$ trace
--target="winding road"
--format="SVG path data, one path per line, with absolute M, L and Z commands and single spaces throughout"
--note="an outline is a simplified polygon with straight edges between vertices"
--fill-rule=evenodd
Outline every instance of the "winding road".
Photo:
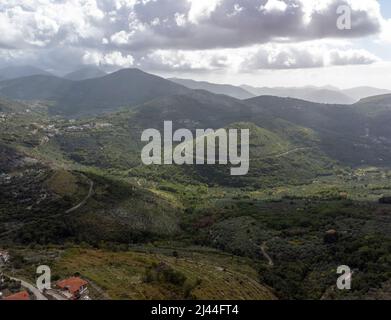
M 94 182 L 92 180 L 88 180 L 90 185 L 89 191 L 87 196 L 78 204 L 65 212 L 67 214 L 71 213 L 77 210 L 84 205 L 85 205 L 89 198 L 93 195 L 94 191 L 93 190 L 94 186 Z
M 75 206 L 71 208 L 64 212 L 67 214 L 71 213 L 77 210 L 81 207 L 86 204 L 86 203 L 93 194 L 94 192 L 94 183 L 93 181 L 88 179 L 90 186 L 88 194 L 80 203 Z M 15 232 L 19 230 L 23 227 L 30 225 L 33 225 L 37 222 L 33 221 L 32 222 L 26 223 L 22 226 L 19 226 L 15 228 L 13 228 L 2 233 L 0 233 L 0 238 L 4 238 L 3 237 Z M 58 216 L 60 215 L 59 213 Z
M 29 283 L 23 280 L 17 278 L 11 277 L 9 277 L 13 280 L 21 282 L 22 287 L 26 288 L 27 289 L 33 293 L 37 301 L 38 300 L 48 300 L 36 287 Z
M 273 261 L 269 255 L 266 251 L 268 249 L 267 246 L 267 242 L 263 242 L 261 245 L 255 244 L 250 238 L 250 242 L 254 247 L 256 249 L 260 248 L 261 253 L 266 260 L 268 261 L 268 265 L 271 267 L 275 266 Z
M 267 247 L 267 245 L 265 241 L 260 247 L 262 255 L 268 260 L 268 262 L 269 266 L 273 267 L 274 266 L 274 262 L 273 261 L 266 251 Z
M 282 157 L 288 155 L 292 153 L 300 152 L 301 151 L 313 149 L 314 148 L 308 147 L 302 147 L 300 148 L 296 148 L 286 152 L 279 154 L 273 157 L 276 158 Z
M 309 147 L 299 147 L 301 148 L 297 148 L 281 153 L 276 155 L 272 155 L 264 157 L 258 158 L 251 158 L 250 161 L 259 160 L 274 159 L 283 157 L 288 155 L 294 153 L 302 151 L 314 149 L 315 148 Z
M 251 158 L 247 160 L 245 159 L 240 160 L 243 162 L 247 162 L 259 160 L 273 159 L 277 159 L 297 152 L 315 149 L 314 147 L 298 147 L 278 154 L 273 155 L 269 155 L 262 157 Z M 190 148 L 186 149 L 186 150 L 190 149 L 191 151 L 185 155 L 191 157 L 195 160 L 200 160 L 204 162 L 206 162 L 208 158 L 204 156 L 203 158 L 199 157 L 195 154 L 194 155 L 193 145 L 190 145 Z M 188 144 L 194 143 L 192 142 L 182 143 L 177 146 L 181 146 L 184 147 Z

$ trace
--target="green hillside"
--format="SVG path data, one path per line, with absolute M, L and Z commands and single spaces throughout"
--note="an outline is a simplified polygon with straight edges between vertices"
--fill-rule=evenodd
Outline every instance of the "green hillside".
M 254 108 L 254 112 L 266 113 L 273 118 L 277 117 L 303 127 L 311 129 L 316 132 L 319 139 L 319 145 L 323 151 L 331 158 L 335 159 L 345 164 L 354 166 L 363 165 L 387 165 L 391 164 L 391 156 L 389 140 L 391 137 L 391 133 L 386 123 L 388 116 L 372 118 L 360 111 L 360 104 L 350 106 L 315 104 L 300 100 L 264 96 L 252 99 L 246 101 L 248 105 Z M 380 105 L 374 104 L 375 109 L 380 107 Z
M 197 90 L 206 90 L 213 93 L 218 94 L 226 95 L 234 98 L 241 99 L 248 99 L 254 97 L 255 95 L 244 89 L 240 87 L 224 84 L 219 84 L 211 83 L 203 81 L 197 81 L 186 79 L 170 78 L 169 80 L 182 85 L 190 89 Z
M 0 244 L 19 251 L 22 256 L 13 267 L 23 273 L 31 268 L 27 246 L 49 252 L 53 246 L 59 249 L 57 272 L 62 277 L 79 271 L 95 282 L 114 298 L 209 298 L 213 287 L 225 283 L 218 297 L 247 298 L 322 299 L 367 298 L 375 291 L 382 295 L 390 275 L 390 209 L 385 200 L 391 195 L 391 173 L 389 167 L 391 134 L 386 123 L 387 118 L 361 112 L 357 106 L 322 105 L 299 100 L 270 97 L 261 97 L 245 101 L 203 91 L 190 91 L 183 93 L 161 97 L 111 113 L 100 114 L 103 108 L 92 109 L 101 115 L 76 120 L 50 115 L 46 108 L 55 109 L 58 105 L 47 106 L 34 102 L 19 103 L 2 100 L 0 143 Z M 173 120 L 174 129 L 250 129 L 250 169 L 248 175 L 236 177 L 230 175 L 230 165 L 146 166 L 141 164 L 140 153 L 145 144 L 140 141 L 142 130 L 150 128 L 162 129 L 164 120 Z M 355 270 L 355 286 L 349 293 L 335 291 L 335 265 L 347 264 Z M 134 279 L 122 290 L 106 283 L 106 279 Z M 330 240 L 327 236 L 333 229 L 338 236 Z M 66 249 L 80 245 L 86 248 L 80 251 Z M 236 270 L 247 269 L 250 279 Z M 382 108 L 375 100 L 371 100 L 372 106 Z M 112 258 L 121 262 L 107 264 Z M 157 268 L 164 261 L 164 271 Z
M 51 115 L 59 115 L 71 118 L 75 118 L 89 116 L 93 116 L 119 110 L 121 108 L 132 105 L 136 105 L 153 99 L 175 94 L 184 93 L 189 91 L 189 89 L 162 78 L 145 73 L 137 69 L 125 69 L 102 77 L 77 81 L 73 81 L 52 76 L 41 75 L 37 75 L 0 82 L 0 95 L 14 99 L 27 100 L 45 100 L 53 102 L 53 106 L 50 110 Z

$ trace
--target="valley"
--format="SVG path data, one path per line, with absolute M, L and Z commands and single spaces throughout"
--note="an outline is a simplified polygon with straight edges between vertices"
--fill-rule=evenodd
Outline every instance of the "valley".
M 0 94 L 7 96 L 0 102 L 0 247 L 9 249 L 13 258 L 8 267 L 18 276 L 33 281 L 37 264 L 48 264 L 57 278 L 79 274 L 95 283 L 112 299 L 369 299 L 381 296 L 390 298 L 389 286 L 391 258 L 391 206 L 378 200 L 391 195 L 391 133 L 387 122 L 391 105 L 389 96 L 379 96 L 351 105 L 327 105 L 294 99 L 263 96 L 242 100 L 201 90 L 191 90 L 162 79 L 133 70 L 123 70 L 119 73 L 81 81 L 88 87 L 97 80 L 105 89 L 103 101 L 88 89 L 69 89 L 70 80 L 59 79 L 58 86 L 43 96 L 37 87 L 30 90 L 41 95 L 26 96 L 29 91 L 18 86 L 30 86 L 31 79 L 6 80 L 8 88 L 1 87 Z M 141 161 L 141 133 L 148 128 L 162 129 L 165 120 L 171 120 L 175 128 L 186 128 L 193 132 L 198 128 L 250 129 L 250 166 L 248 175 L 235 177 L 229 174 L 230 166 L 189 165 L 144 166 Z M 349 292 L 336 290 L 336 268 L 348 264 L 354 271 L 353 289 Z M 119 87 L 126 91 L 131 82 L 144 86 L 147 96 L 137 88 L 129 93 L 132 97 L 118 95 Z M 332 240 L 327 237 L 331 230 L 337 235 Z

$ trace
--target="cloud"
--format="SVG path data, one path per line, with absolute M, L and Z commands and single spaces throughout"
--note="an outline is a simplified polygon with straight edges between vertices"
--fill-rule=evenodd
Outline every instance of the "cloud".
M 391 19 L 387 19 L 389 20 L 385 20 L 382 25 L 382 31 L 380 37 L 380 41 L 383 41 L 387 43 L 391 43 Z
M 366 36 L 380 32 L 382 21 L 379 4 L 373 0 L 268 0 L 186 0 L 139 1 L 133 8 L 131 15 L 132 19 L 128 29 L 120 31 L 124 40 L 120 43 L 114 39 L 113 44 L 130 50 L 151 49 L 158 47 L 162 49 L 192 49 L 235 48 L 262 43 L 284 41 L 292 42 L 325 38 L 353 38 Z M 338 17 L 337 8 L 343 5 L 348 5 L 351 9 L 352 28 L 347 30 L 340 30 L 337 26 Z M 182 18 L 178 24 L 178 17 Z
M 49 46 L 55 44 L 101 45 L 101 38 L 108 38 L 113 46 L 125 47 L 135 50 L 149 48 L 208 49 L 226 47 L 238 47 L 283 39 L 292 41 L 317 39 L 331 37 L 343 38 L 360 37 L 380 31 L 382 20 L 378 3 L 373 0 L 273 0 L 192 0 L 71 0 L 67 1 L 41 0 L 34 2 L 26 0 L 16 0 L 0 4 L 0 46 L 13 47 Z M 342 31 L 337 28 L 336 22 L 338 18 L 337 7 L 346 4 L 352 7 L 352 29 Z
M 371 64 L 380 60 L 379 58 L 365 50 L 355 50 L 351 49 L 342 51 L 334 49 L 327 53 L 328 57 L 326 61 L 328 60 L 328 65 L 362 65 Z
M 340 48 L 336 48 L 330 49 L 327 44 L 316 42 L 309 42 L 302 44 L 267 44 L 235 49 L 190 50 L 158 50 L 153 52 L 142 58 L 139 62 L 139 67 L 145 67 L 151 70 L 158 71 L 197 71 L 202 72 L 228 70 L 232 72 L 252 72 L 260 70 L 304 69 L 331 66 L 370 64 L 379 61 L 377 57 L 365 50 L 349 49 L 345 48 L 346 44 L 339 44 Z
M 93 52 L 87 51 L 83 57 L 83 61 L 85 64 L 105 67 L 106 66 L 115 66 L 123 68 L 127 68 L 134 65 L 134 59 L 132 55 L 124 55 L 120 52 L 116 51 L 104 54 L 99 52 Z
M 279 0 L 269 0 L 264 4 L 266 5 L 261 5 L 259 9 L 260 11 L 269 12 L 285 12 L 288 7 L 288 5 L 286 2 Z
M 156 71 L 200 71 L 198 72 L 224 69 L 228 68 L 235 68 L 234 66 L 240 64 L 241 56 L 237 54 L 235 55 L 232 50 L 157 50 L 140 59 L 139 66 Z
M 365 50 L 349 49 L 343 48 L 331 49 L 324 45 L 309 43 L 310 44 L 292 45 L 285 46 L 277 45 L 269 45 L 261 47 L 251 54 L 243 61 L 242 66 L 243 71 L 249 71 L 263 69 L 298 69 L 315 68 L 329 66 L 339 66 L 371 64 L 380 60 L 379 58 Z
M 351 39 L 379 33 L 386 22 L 381 16 L 379 4 L 374 0 L 66 0 L 14 0 L 0 2 L 0 48 L 8 53 L 0 55 L 9 62 L 31 61 L 49 68 L 55 68 L 56 62 L 68 67 L 81 63 L 90 63 L 102 65 L 133 66 L 160 69 L 171 67 L 175 69 L 202 70 L 216 69 L 225 67 L 236 68 L 247 65 L 259 68 L 307 68 L 325 65 L 326 58 L 313 50 L 294 48 L 289 44 L 333 38 Z M 351 54 L 334 53 L 329 59 L 332 64 L 368 63 L 372 58 L 362 53 Z M 336 8 L 341 5 L 349 5 L 352 10 L 352 30 L 339 30 L 336 23 L 338 16 Z M 241 52 L 263 45 L 253 56 L 243 57 Z
M 191 4 L 190 8 L 188 12 L 188 18 L 191 23 L 197 24 L 201 21 L 210 17 L 211 13 L 215 11 L 217 7 L 221 4 L 222 0 L 211 0 L 207 1 L 193 0 L 188 0 Z
M 272 45 L 273 46 L 262 46 L 254 52 L 246 57 L 242 64 L 242 68 L 246 71 L 249 71 L 263 69 L 288 69 L 309 68 L 324 67 L 324 60 L 322 52 L 320 50 L 311 48 L 304 48 L 296 46 L 285 46 L 281 47 Z
M 14 0 L 0 4 L 0 47 L 20 49 L 31 48 L 46 48 L 63 43 L 72 44 L 79 44 L 83 42 L 99 38 L 102 35 L 101 24 L 105 17 L 105 13 L 98 8 L 98 3 L 94 0 L 75 0 L 65 1 L 39 0 L 34 2 L 22 0 Z

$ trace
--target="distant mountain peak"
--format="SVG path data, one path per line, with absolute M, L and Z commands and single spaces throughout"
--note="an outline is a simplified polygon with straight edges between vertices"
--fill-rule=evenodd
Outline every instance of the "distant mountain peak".
M 20 78 L 29 76 L 38 75 L 51 75 L 50 73 L 46 71 L 36 67 L 28 65 L 23 65 L 21 66 L 11 66 L 0 69 L 0 80 L 8 80 Z
M 391 92 L 390 90 L 377 88 L 368 86 L 362 86 L 360 87 L 352 88 L 344 90 L 342 91 L 346 94 L 352 97 L 357 101 L 362 100 L 360 99 L 367 98 L 373 96 L 377 96 L 381 95 L 390 94 Z
M 107 73 L 100 69 L 99 67 L 95 66 L 85 66 L 64 76 L 64 78 L 75 81 L 79 81 L 96 78 L 102 77 L 106 75 Z
M 352 104 L 358 100 L 351 97 L 335 87 L 329 86 L 318 87 L 314 86 L 298 87 L 262 87 L 258 88 L 245 85 L 241 87 L 246 89 L 252 93 L 258 96 L 265 95 L 273 96 L 294 98 L 308 101 L 316 103 L 337 104 Z
M 204 81 L 197 81 L 189 79 L 170 78 L 169 80 L 178 84 L 180 84 L 190 89 L 197 90 L 205 90 L 215 94 L 221 94 L 229 96 L 238 99 L 242 100 L 254 97 L 254 95 L 246 90 L 240 87 L 227 84 L 220 84 L 212 83 Z
M 361 99 L 357 104 L 363 103 L 378 102 L 388 103 L 390 106 L 391 108 L 391 94 L 384 94 L 382 95 L 372 96 Z
M 113 112 L 125 107 L 138 105 L 154 99 L 177 94 L 188 93 L 190 89 L 160 77 L 146 73 L 138 69 L 123 69 L 116 72 L 101 77 L 75 81 L 62 78 L 43 76 L 26 77 L 12 80 L 2 81 L 0 87 L 0 95 L 13 99 L 24 100 L 42 100 L 54 102 L 54 105 L 50 110 L 51 114 L 62 115 L 68 117 L 78 117 L 99 115 L 104 113 Z

